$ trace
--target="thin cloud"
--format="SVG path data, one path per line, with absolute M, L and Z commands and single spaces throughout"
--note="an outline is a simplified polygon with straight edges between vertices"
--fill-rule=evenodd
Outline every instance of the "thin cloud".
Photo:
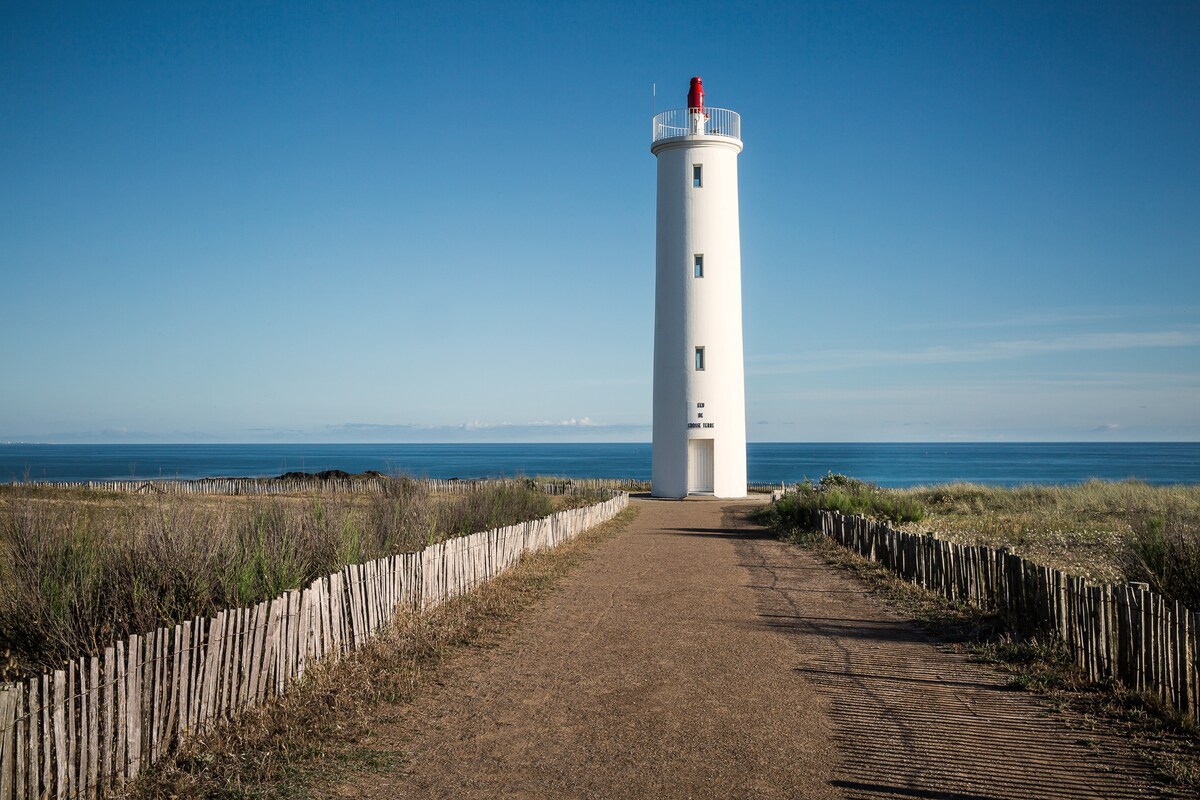
M 943 319 L 910 321 L 899 324 L 895 329 L 907 331 L 954 330 L 976 330 L 998 328 L 1010 328 L 1046 327 L 1086 322 L 1100 322 L 1135 317 L 1139 314 L 1126 311 L 1092 312 L 1051 312 L 1037 314 L 1019 315 L 1000 319 L 950 320 Z
M 1160 323 L 1169 317 L 1187 321 L 1195 318 L 1200 307 L 1185 304 L 1171 305 L 1150 305 L 1098 308 L 1086 310 L 1047 309 L 992 319 L 916 319 L 904 321 L 895 326 L 895 330 L 908 331 L 960 330 L 980 330 L 1002 328 L 1043 328 L 1084 323 L 1111 322 L 1117 320 L 1154 320 Z
M 870 349 L 813 351 L 797 353 L 752 355 L 748 360 L 755 365 L 754 374 L 775 374 L 791 372 L 849 369 L 900 364 L 936 364 L 969 363 L 1016 359 L 1050 353 L 1184 347 L 1200 345 L 1200 331 L 1189 329 L 1140 332 L 1098 332 L 1050 338 L 997 341 L 965 346 L 936 346 L 910 350 L 876 350 Z
M 578 419 L 572 418 L 555 422 L 551 421 L 537 421 L 530 424 L 533 426 L 558 427 L 598 427 L 590 418 L 586 416 Z

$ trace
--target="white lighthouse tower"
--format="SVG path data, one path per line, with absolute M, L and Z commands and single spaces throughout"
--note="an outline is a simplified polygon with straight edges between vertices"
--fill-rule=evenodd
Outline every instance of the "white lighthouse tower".
M 657 221 L 652 473 L 653 496 L 680 498 L 692 493 L 721 497 L 746 496 L 746 445 L 737 159 L 742 149 L 739 114 L 725 109 L 705 108 L 701 78 L 692 77 L 686 108 L 663 112 L 654 117 L 651 152 L 657 157 Z

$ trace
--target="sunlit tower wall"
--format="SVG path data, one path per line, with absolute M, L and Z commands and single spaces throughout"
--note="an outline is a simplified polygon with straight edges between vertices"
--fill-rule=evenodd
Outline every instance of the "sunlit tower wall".
M 654 117 L 651 152 L 657 157 L 656 264 L 652 472 L 652 495 L 679 499 L 693 493 L 733 498 L 746 496 L 746 441 L 737 160 L 742 148 L 739 114 L 725 109 L 705 108 L 701 78 L 692 77 L 686 108 L 663 112 Z

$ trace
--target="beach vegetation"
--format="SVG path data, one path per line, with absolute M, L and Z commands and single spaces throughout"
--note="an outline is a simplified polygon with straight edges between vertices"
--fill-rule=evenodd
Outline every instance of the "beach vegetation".
M 807 480 L 793 487 L 766 512 L 764 522 L 795 532 L 819 530 L 819 512 L 834 511 L 849 515 L 859 515 L 886 520 L 893 523 L 914 522 L 922 520 L 925 512 L 919 501 L 896 491 L 884 489 L 874 484 L 840 474 L 830 473 L 815 482 Z
M 883 520 L 910 532 L 929 533 L 954 543 L 1006 548 L 1029 559 L 1100 583 L 1145 582 L 1169 599 L 1200 610 L 1200 485 L 1155 486 L 1139 481 L 1090 481 L 1067 485 L 991 486 L 964 482 L 898 489 L 881 488 L 846 476 L 831 474 L 815 483 L 807 481 L 789 489 L 788 494 L 764 514 L 763 521 L 791 534 L 817 528 L 817 510 L 834 510 Z
M 323 493 L 269 497 L 132 495 L 40 487 L 0 486 L 0 653 L 10 653 L 1 680 L 60 666 L 67 659 L 97 652 L 117 639 L 234 607 L 253 604 L 307 584 L 348 564 L 421 549 L 437 541 L 546 516 L 561 508 L 590 502 L 592 496 L 550 496 L 531 481 L 477 484 L 451 494 L 434 491 L 424 482 L 401 477 L 387 479 L 382 492 L 369 494 Z
M 1162 595 L 1180 602 L 1192 609 L 1200 609 L 1200 520 L 1178 509 L 1138 514 L 1131 520 L 1130 571 L 1132 578 L 1147 582 Z
M 1146 581 L 1166 597 L 1200 609 L 1200 485 L 1153 486 L 1137 480 L 1115 481 L 1091 480 L 1073 485 L 1029 485 L 1006 488 L 965 483 L 897 490 L 918 499 L 929 512 L 923 526 L 905 526 L 910 530 L 924 530 L 958 543 L 1006 547 L 1034 561 L 1100 582 Z

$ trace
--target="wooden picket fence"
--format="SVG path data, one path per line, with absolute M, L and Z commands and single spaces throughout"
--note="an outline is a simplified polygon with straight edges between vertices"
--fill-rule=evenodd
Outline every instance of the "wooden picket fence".
M 207 478 L 190 480 L 163 479 L 157 480 L 49 481 L 12 482 L 14 486 L 45 488 L 78 489 L 107 492 L 173 495 L 274 495 L 318 492 L 333 493 L 380 493 L 384 483 L 376 478 L 284 479 L 235 478 Z M 470 491 L 471 485 L 457 486 L 460 482 L 443 481 L 434 483 L 447 485 L 430 487 L 446 491 Z
M 176 495 L 244 495 L 259 496 L 300 494 L 319 492 L 343 494 L 354 493 L 377 493 L 382 492 L 386 479 L 372 477 L 316 479 L 240 478 L 80 481 L 50 482 L 46 481 L 10 482 L 13 486 L 62 488 L 124 493 Z M 552 494 L 560 494 L 591 491 L 643 492 L 651 489 L 650 481 L 634 479 L 578 478 L 540 478 L 529 479 L 540 489 Z M 524 479 L 420 479 L 430 490 L 442 493 L 467 493 L 485 485 L 512 484 Z M 747 490 L 751 493 L 769 493 L 782 490 L 782 483 L 748 483 Z
M 12 482 L 14 486 L 75 489 L 109 492 L 172 495 L 239 495 L 262 496 L 293 494 L 320 493 L 353 494 L 357 493 L 376 494 L 383 491 L 387 479 L 373 477 L 352 478 L 303 479 L 257 478 L 211 478 L 187 480 L 126 480 L 43 482 Z M 472 492 L 484 485 L 506 484 L 513 483 L 514 479 L 453 480 L 444 479 L 423 479 L 419 481 L 433 492 L 459 494 Z M 553 482 L 547 482 L 543 488 L 540 481 L 538 486 L 552 493 L 556 493 Z
M 1077 664 L 1091 681 L 1114 680 L 1130 689 L 1148 692 L 1192 720 L 1200 719 L 1200 652 L 1196 635 L 1200 628 L 1200 614 L 1149 589 L 1146 584 L 1094 585 L 1083 578 L 1038 564 L 1003 549 L 955 544 L 930 535 L 896 531 L 886 524 L 835 512 L 820 512 L 820 530 L 839 544 L 891 570 L 908 581 L 953 600 L 1003 614 L 1013 630 L 1057 636 L 1065 644 Z
M 78 659 L 53 672 L 0 688 L 0 800 L 95 798 L 133 778 L 185 739 L 285 691 L 313 663 L 355 651 L 386 624 L 399 609 L 428 609 L 470 589 L 512 566 L 525 553 L 551 548 L 614 516 L 627 506 L 628 495 L 621 493 L 595 505 L 557 512 L 545 518 L 448 540 L 415 553 L 392 556 L 346 567 L 311 584 L 250 608 L 232 609 L 117 642 L 97 655 Z

